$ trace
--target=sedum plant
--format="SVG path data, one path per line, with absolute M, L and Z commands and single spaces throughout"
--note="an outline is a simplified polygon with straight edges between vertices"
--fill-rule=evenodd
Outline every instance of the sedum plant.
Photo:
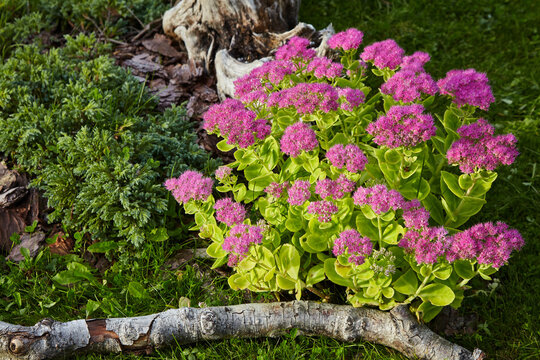
M 231 288 L 258 291 L 293 291 L 299 299 L 305 288 L 324 293 L 324 279 L 345 287 L 348 301 L 355 306 L 373 305 L 385 310 L 407 303 L 419 317 L 429 322 L 446 304 L 458 308 L 470 280 L 476 276 L 487 279 L 507 262 L 512 252 L 521 248 L 524 242 L 519 232 L 501 222 L 477 224 L 466 229 L 459 229 L 486 204 L 485 197 L 497 175 L 495 168 L 511 164 L 518 154 L 513 134 L 495 135 L 493 126 L 479 116 L 494 100 L 486 75 L 471 69 L 450 71 L 443 80 L 436 81 L 423 69 L 430 56 L 422 51 L 406 56 L 397 43 L 391 39 L 369 45 L 360 50 L 363 34 L 356 28 L 333 35 L 328 46 L 340 51 L 340 62 L 316 55 L 308 40 L 296 37 L 277 50 L 275 58 L 236 81 L 236 99 L 229 99 L 210 108 L 204 117 L 204 128 L 225 138 L 217 146 L 224 151 L 235 149 L 236 161 L 216 171 L 218 197 L 212 195 L 213 181 L 200 173 L 191 171 L 166 181 L 165 186 L 188 213 L 193 214 L 200 237 L 211 240 L 206 252 L 215 259 L 214 267 L 226 264 L 235 270 L 228 280 Z

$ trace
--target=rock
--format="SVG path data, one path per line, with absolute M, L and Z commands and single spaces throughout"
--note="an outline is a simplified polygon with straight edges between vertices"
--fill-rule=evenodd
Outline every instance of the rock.
M 21 236 L 19 245 L 14 246 L 10 253 L 5 259 L 16 262 L 24 261 L 24 257 L 21 253 L 21 248 L 25 248 L 28 249 L 31 258 L 35 257 L 39 251 L 44 245 L 45 235 L 43 232 L 37 232 L 30 234 L 26 233 Z

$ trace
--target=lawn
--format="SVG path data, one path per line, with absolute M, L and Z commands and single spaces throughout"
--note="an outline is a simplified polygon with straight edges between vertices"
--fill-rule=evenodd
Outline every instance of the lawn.
M 537 168 L 540 156 L 540 3 L 533 1 L 402 1 L 303 0 L 299 19 L 320 29 L 332 23 L 337 32 L 354 26 L 364 32 L 364 45 L 389 38 L 395 39 L 408 55 L 416 51 L 427 51 L 432 57 L 425 69 L 436 79 L 443 78 L 448 70 L 473 68 L 487 74 L 496 99 L 486 116 L 500 133 L 511 132 L 517 136 L 520 155 L 513 165 L 498 170 L 499 176 L 487 197 L 487 204 L 468 224 L 486 221 L 504 221 L 521 232 L 527 243 L 490 282 L 476 279 L 472 290 L 468 292 L 459 313 L 466 317 L 474 316 L 477 320 L 473 334 L 442 335 L 467 349 L 480 348 L 492 359 L 540 359 L 540 306 L 540 242 L 540 172 Z M 63 321 L 84 317 L 117 317 L 143 315 L 181 306 L 213 306 L 254 301 L 269 301 L 269 295 L 231 291 L 222 273 L 210 269 L 206 260 L 194 260 L 177 268 L 169 269 L 168 261 L 182 249 L 200 247 L 200 240 L 188 232 L 189 224 L 183 224 L 164 238 L 154 233 L 156 240 L 132 251 L 125 243 L 125 252 L 107 271 L 96 271 L 81 257 L 74 255 L 59 257 L 45 252 L 35 260 L 25 260 L 18 267 L 0 260 L 0 307 L 0 320 L 13 323 L 33 324 L 46 316 Z M 405 359 L 398 352 L 369 343 L 347 344 L 330 339 L 305 337 L 293 333 L 274 339 L 241 340 L 237 339 L 202 343 L 156 352 L 147 359 L 329 359 Z M 150 100 L 128 106 L 135 121 L 141 121 L 141 129 L 159 117 Z M 135 129 L 132 136 L 120 131 L 125 140 L 142 139 L 155 146 L 145 131 Z M 181 222 L 173 200 L 168 198 L 169 211 L 157 215 Z M 66 288 L 70 266 L 87 274 Z M 135 359 L 134 355 L 90 355 L 90 359 Z M 203 155 L 197 152 L 193 167 L 216 166 L 211 162 L 204 163 Z M 128 104 L 139 95 L 136 88 L 121 93 Z M 115 248 L 97 252 L 112 261 Z M 121 142 L 116 149 L 119 159 L 126 162 Z M 76 239 L 84 237 L 75 230 L 66 229 Z M 167 176 L 177 170 L 171 162 Z M 166 157 L 166 149 L 152 150 Z M 118 131 L 119 124 L 103 131 Z M 145 1 L 138 1 L 139 10 L 144 8 Z M 82 240 L 75 245 L 80 249 L 85 247 Z M 153 226 L 168 227 L 165 222 Z M 170 135 L 164 129 L 160 136 Z M 115 74 L 115 80 L 125 75 Z M 136 159 L 142 166 L 144 159 Z

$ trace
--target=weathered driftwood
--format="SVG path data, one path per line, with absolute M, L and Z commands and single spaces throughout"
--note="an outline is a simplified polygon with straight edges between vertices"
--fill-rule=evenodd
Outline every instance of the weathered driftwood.
M 300 0 L 181 0 L 163 15 L 163 28 L 166 34 L 183 42 L 187 50 L 189 58 L 208 67 L 214 53 L 220 49 L 226 49 L 234 54 L 238 58 L 244 58 L 249 61 L 266 56 L 269 49 L 273 49 L 273 37 L 270 33 L 283 33 L 295 27 L 298 22 L 298 16 Z M 253 33 L 258 34 L 257 39 L 254 39 Z
M 150 353 L 153 349 L 178 344 L 192 343 L 204 340 L 215 340 L 236 337 L 275 337 L 296 327 L 302 335 L 321 335 L 348 342 L 363 340 L 390 346 L 408 356 L 415 356 L 422 359 L 453 360 L 482 359 L 483 353 L 477 349 L 473 353 L 440 337 L 424 325 L 418 323 L 406 307 L 398 307 L 387 313 L 372 309 L 302 301 L 289 302 L 254 304 L 201 308 L 181 308 L 141 317 L 86 320 L 77 320 L 64 323 L 46 319 L 31 327 L 27 327 L 0 322 L 0 359 L 45 359 L 72 355 L 86 352 L 117 353 L 121 352 Z
M 229 51 L 222 49 L 217 52 L 215 56 L 215 69 L 217 81 L 217 87 L 218 95 L 222 100 L 227 97 L 234 97 L 234 81 L 250 72 L 255 68 L 272 59 L 271 57 L 267 57 L 249 62 L 242 62 L 233 57 Z M 274 38 L 271 49 L 276 49 L 293 36 L 299 36 L 313 38 L 320 44 L 317 48 L 317 56 L 329 56 L 333 55 L 327 44 L 328 39 L 335 33 L 332 25 L 318 32 L 309 24 L 299 23 L 293 30 L 280 34 L 271 34 Z M 257 34 L 254 34 L 255 38 Z

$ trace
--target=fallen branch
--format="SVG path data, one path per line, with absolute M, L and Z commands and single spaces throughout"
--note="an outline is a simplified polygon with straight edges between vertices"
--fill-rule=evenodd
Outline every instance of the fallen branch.
M 275 337 L 296 327 L 302 335 L 321 335 L 348 342 L 363 340 L 385 345 L 395 349 L 408 356 L 436 360 L 454 360 L 482 359 L 484 355 L 478 348 L 472 353 L 459 345 L 453 344 L 434 333 L 426 326 L 418 323 L 406 307 L 398 307 L 389 312 L 365 308 L 301 301 L 198 308 L 180 308 L 142 317 L 84 320 L 77 320 L 64 323 L 46 319 L 31 327 L 27 327 L 0 322 L 0 359 L 46 359 L 88 352 L 111 353 L 151 353 L 153 349 L 178 344 L 194 343 L 204 340 L 214 340 L 238 337 Z

